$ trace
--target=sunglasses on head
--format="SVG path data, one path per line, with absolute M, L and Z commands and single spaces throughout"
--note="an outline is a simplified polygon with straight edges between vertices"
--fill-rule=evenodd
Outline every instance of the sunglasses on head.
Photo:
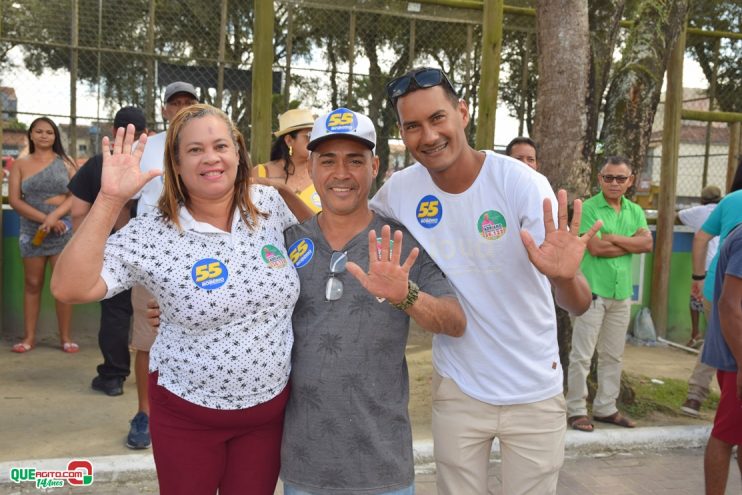
M 418 89 L 424 89 L 444 84 L 456 94 L 455 90 L 450 81 L 440 69 L 432 68 L 422 68 L 394 79 L 387 83 L 386 88 L 388 98 L 394 107 L 398 99 L 412 91 Z
M 629 178 L 631 176 L 623 176 L 605 175 L 601 175 L 603 181 L 607 183 L 611 183 L 615 180 L 618 184 L 622 184 L 626 182 Z

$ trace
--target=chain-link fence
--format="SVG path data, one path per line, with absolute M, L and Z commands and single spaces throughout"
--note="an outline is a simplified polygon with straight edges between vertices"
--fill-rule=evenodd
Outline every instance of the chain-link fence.
M 61 124 L 70 153 L 81 159 L 98 152 L 100 137 L 108 131 L 113 113 L 123 104 L 143 107 L 151 129 L 160 130 L 163 126 L 159 112 L 164 85 L 182 79 L 197 86 L 202 101 L 223 107 L 249 139 L 251 110 L 251 68 L 253 49 L 253 3 L 233 0 L 131 0 L 123 3 L 106 0 L 0 0 L 0 93 L 4 114 L 3 155 L 15 156 L 25 152 L 23 125 L 40 115 L 49 115 Z M 407 163 L 403 146 L 398 139 L 394 115 L 385 98 L 384 83 L 413 66 L 430 64 L 442 67 L 450 76 L 458 92 L 468 100 L 472 114 L 469 136 L 475 136 L 479 96 L 482 26 L 482 9 L 446 7 L 442 2 L 410 2 L 398 0 L 332 2 L 325 0 L 275 0 L 274 5 L 273 129 L 277 124 L 276 115 L 299 104 L 318 113 L 343 105 L 364 111 L 377 123 L 380 157 L 394 169 Z M 537 76 L 535 22 L 532 0 L 509 0 L 505 12 L 500 74 L 498 128 L 508 115 L 514 119 L 509 137 L 530 132 L 534 118 Z M 739 89 L 742 46 L 739 39 L 688 35 L 688 53 L 699 62 L 708 82 L 694 96 L 697 108 L 741 111 L 742 99 Z M 681 144 L 678 196 L 697 197 L 703 184 L 719 183 L 729 144 L 726 125 L 684 122 L 683 132 L 690 140 Z M 718 11 L 707 13 L 700 8 L 691 15 L 691 25 L 706 29 L 718 25 Z M 658 147 L 648 157 L 649 180 L 656 183 L 659 176 Z M 732 15 L 728 30 L 739 33 Z

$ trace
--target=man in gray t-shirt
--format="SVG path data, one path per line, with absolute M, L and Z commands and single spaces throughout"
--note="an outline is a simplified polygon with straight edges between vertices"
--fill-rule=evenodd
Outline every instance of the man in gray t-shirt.
M 367 197 L 373 179 L 378 171 L 378 159 L 373 154 L 376 135 L 369 118 L 346 109 L 338 109 L 316 121 L 309 146 L 311 174 L 324 211 L 303 224 L 291 227 L 285 233 L 289 256 L 297 268 L 302 287 L 293 318 L 295 339 L 292 358 L 291 397 L 287 406 L 284 427 L 281 476 L 285 494 L 361 493 L 366 494 L 410 493 L 414 480 L 411 429 L 407 410 L 409 391 L 405 351 L 410 315 L 425 329 L 459 337 L 465 328 L 464 314 L 445 276 L 405 229 L 369 211 Z

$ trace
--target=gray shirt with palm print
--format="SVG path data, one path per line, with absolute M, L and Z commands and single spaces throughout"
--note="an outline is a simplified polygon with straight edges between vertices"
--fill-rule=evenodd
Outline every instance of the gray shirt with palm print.
M 405 350 L 408 335 L 409 317 L 386 302 L 380 302 L 368 292 L 347 271 L 334 275 L 343 282 L 343 294 L 337 301 L 325 301 L 325 287 L 330 274 L 330 259 L 333 251 L 324 239 L 315 216 L 303 224 L 290 227 L 285 233 L 289 256 L 297 268 L 302 288 L 292 319 L 295 337 L 292 359 L 291 393 L 286 412 L 281 453 L 281 477 L 283 481 L 313 494 L 377 494 L 405 488 L 414 482 L 411 429 L 408 414 L 409 386 Z M 376 215 L 367 229 L 356 236 L 343 248 L 349 259 L 368 271 L 368 230 L 375 229 L 378 236 L 384 224 L 404 232 L 402 261 L 406 259 L 411 249 L 420 246 L 404 227 Z M 410 273 L 410 278 L 425 292 L 434 296 L 455 296 L 449 283 L 439 268 L 422 249 Z

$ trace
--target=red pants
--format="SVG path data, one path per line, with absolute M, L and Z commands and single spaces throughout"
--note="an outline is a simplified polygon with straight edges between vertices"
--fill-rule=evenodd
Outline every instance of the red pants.
M 272 400 L 247 409 L 235 410 L 217 410 L 196 405 L 177 396 L 157 384 L 157 372 L 149 374 L 150 427 L 155 461 L 161 495 L 214 495 L 218 490 L 220 495 L 248 494 L 261 495 L 273 495 L 280 468 L 280 450 L 282 435 L 284 412 L 289 392 L 288 386 Z

